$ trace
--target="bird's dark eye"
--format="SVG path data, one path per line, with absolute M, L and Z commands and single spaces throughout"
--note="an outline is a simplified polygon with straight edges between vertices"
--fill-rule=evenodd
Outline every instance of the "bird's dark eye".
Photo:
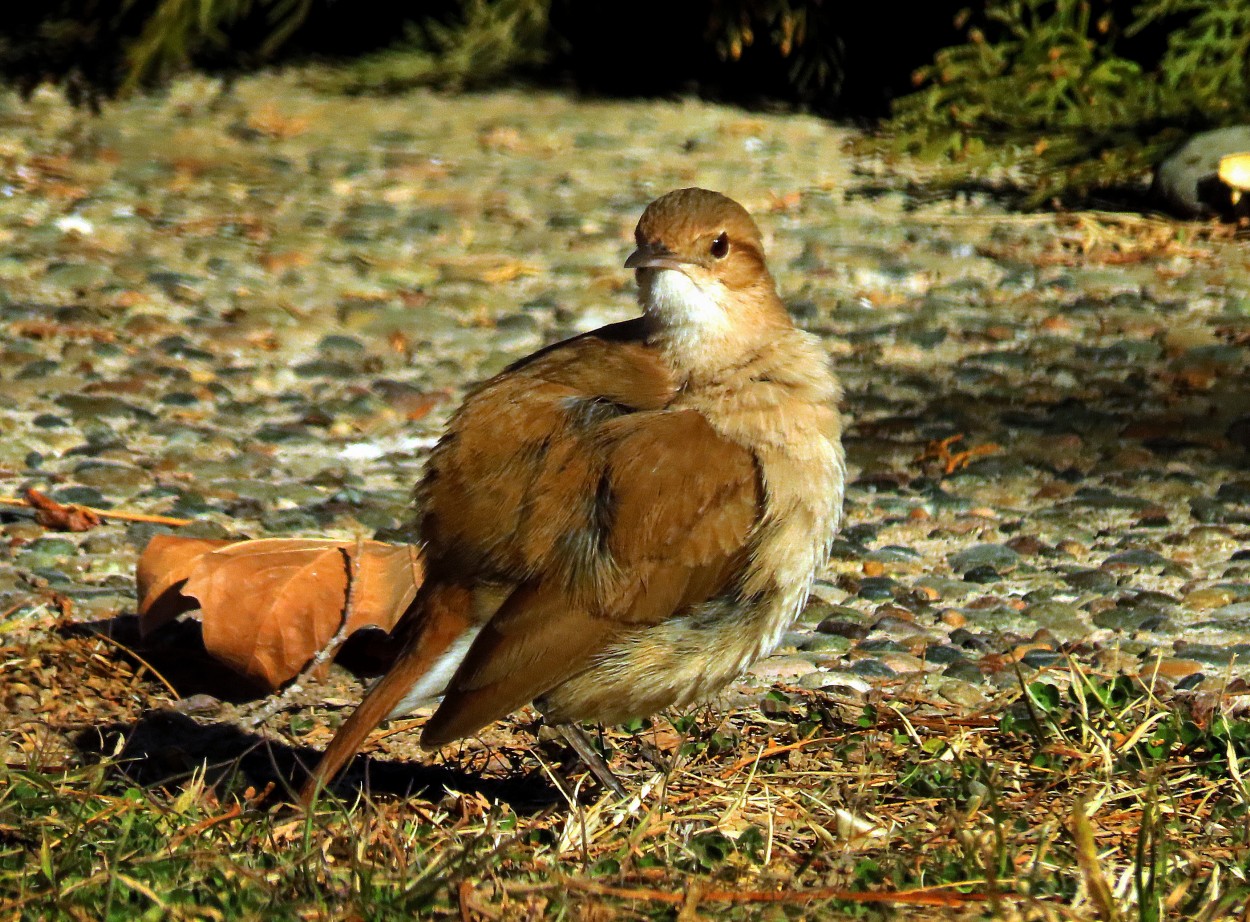
M 726 232 L 722 232 L 712 243 L 710 247 L 710 252 L 713 257 L 717 259 L 722 259 L 726 257 L 729 251 L 730 243 Z

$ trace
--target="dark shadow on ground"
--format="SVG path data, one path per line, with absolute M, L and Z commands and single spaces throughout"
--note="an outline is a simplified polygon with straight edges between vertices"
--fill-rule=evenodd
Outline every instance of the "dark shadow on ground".
M 140 635 L 138 616 L 120 615 L 106 620 L 66 624 L 61 629 L 65 635 L 102 635 L 115 642 L 110 648 L 118 658 L 126 660 L 136 668 L 146 667 L 154 671 L 182 698 L 203 695 L 236 704 L 263 698 L 267 691 L 228 668 L 209 654 L 204 646 L 200 622 L 189 618 L 170 623 L 147 637 Z
M 63 625 L 60 630 L 67 635 L 108 636 L 113 642 L 102 653 L 156 671 L 181 699 L 169 708 L 149 711 L 132 724 L 120 722 L 79 732 L 71 741 L 87 761 L 115 760 L 117 772 L 143 787 L 180 786 L 196 772 L 204 771 L 206 783 L 220 794 L 252 788 L 261 792 L 271 785 L 270 802 L 290 802 L 321 753 L 315 749 L 294 747 L 226 721 L 199 720 L 190 715 L 202 704 L 215 711 L 220 702 L 243 704 L 261 701 L 269 693 L 240 677 L 205 651 L 199 622 L 191 618 L 171 623 L 144 639 L 139 633 L 137 616 L 125 615 L 106 620 Z M 331 788 L 331 793 L 351 802 L 358 793 L 439 800 L 448 789 L 508 802 L 518 813 L 531 813 L 566 801 L 539 769 L 509 778 L 485 777 L 475 771 L 454 766 L 380 760 L 359 755 Z M 386 665 L 378 636 L 364 636 L 346 646 L 339 659 L 359 676 L 377 675 Z M 547 763 L 560 762 L 568 752 L 546 752 Z
M 139 619 L 134 615 L 120 615 L 106 620 L 66 624 L 60 628 L 65 635 L 103 635 L 116 643 L 111 648 L 119 659 L 125 659 L 136 668 L 145 667 L 155 671 L 182 699 L 204 694 L 235 705 L 267 697 L 269 690 L 239 675 L 210 654 L 204 646 L 201 623 L 193 618 L 184 618 L 165 625 L 146 637 L 139 632 Z M 367 628 L 352 635 L 338 652 L 335 662 L 359 678 L 375 677 L 385 671 L 396 651 L 386 632 Z
M 1011 211 L 1025 213 L 1101 210 L 1167 218 L 1166 208 L 1151 187 L 1142 183 L 1126 183 L 1103 187 L 1086 195 L 1039 204 L 1032 199 L 1030 191 L 1008 181 L 970 177 L 947 183 L 908 179 L 865 180 L 861 178 L 845 194 L 848 200 L 860 199 L 871 200 L 901 192 L 906 195 L 905 213 L 915 212 L 936 203 L 957 200 L 967 195 L 986 198 Z
M 194 774 L 202 772 L 205 784 L 222 796 L 230 792 L 269 790 L 267 803 L 289 803 L 321 753 L 305 746 L 297 748 L 226 723 L 202 723 L 175 710 L 152 710 L 132 724 L 117 723 L 80 732 L 71 741 L 86 762 L 110 761 L 113 770 L 130 782 L 147 788 L 182 787 Z M 488 800 L 505 802 L 520 814 L 529 815 L 566 802 L 558 790 L 538 771 L 513 778 L 490 778 L 451 766 L 374 760 L 359 756 L 329 791 L 350 803 L 357 795 L 411 797 L 437 802 L 447 790 L 484 795 Z

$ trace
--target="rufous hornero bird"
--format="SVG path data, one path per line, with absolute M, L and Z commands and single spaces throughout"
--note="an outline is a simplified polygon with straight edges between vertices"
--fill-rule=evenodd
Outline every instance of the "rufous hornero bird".
M 722 194 L 692 187 L 667 193 L 647 206 L 635 230 L 637 247 L 624 264 L 636 272 L 642 316 L 573 337 L 520 360 L 470 392 L 433 449 L 417 497 L 426 579 L 395 631 L 402 651 L 339 730 L 300 795 L 306 803 L 349 761 L 380 722 L 442 699 L 421 733 L 423 747 L 441 748 L 532 702 L 548 723 L 566 728 L 585 721 L 613 724 L 705 700 L 773 650 L 805 604 L 815 575 L 825 564 L 841 518 L 845 473 L 838 402 L 842 393 L 819 339 L 793 326 L 766 265 L 760 232 L 745 208 Z M 566 736 L 612 790 L 623 790 L 575 729 Z

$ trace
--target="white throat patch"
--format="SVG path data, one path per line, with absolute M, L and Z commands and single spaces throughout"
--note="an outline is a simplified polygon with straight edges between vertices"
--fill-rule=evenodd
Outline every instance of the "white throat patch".
M 642 303 L 646 311 L 661 319 L 666 326 L 677 329 L 686 328 L 693 334 L 718 330 L 728 326 L 729 317 L 712 296 L 697 285 L 683 272 L 673 269 L 653 269 L 648 280 L 644 277 L 641 292 Z

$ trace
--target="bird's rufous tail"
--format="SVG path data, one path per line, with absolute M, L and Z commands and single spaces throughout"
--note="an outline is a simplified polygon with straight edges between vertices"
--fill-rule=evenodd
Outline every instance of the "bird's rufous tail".
M 417 682 L 470 626 L 471 592 L 463 587 L 445 585 L 426 593 L 420 593 L 409 613 L 417 619 L 404 648 L 384 676 L 375 684 L 348 719 L 339 729 L 300 791 L 300 801 L 307 807 L 318 791 L 332 780 L 360 749 L 369 733 L 388 717 Z

